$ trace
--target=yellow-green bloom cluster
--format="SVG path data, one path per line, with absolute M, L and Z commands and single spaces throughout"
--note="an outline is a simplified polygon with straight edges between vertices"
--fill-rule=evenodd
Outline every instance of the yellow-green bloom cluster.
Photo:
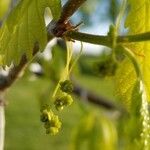
M 55 98 L 54 104 L 56 109 L 59 111 L 63 109 L 65 107 L 63 106 L 68 106 L 72 104 L 73 100 L 71 95 L 70 94 L 73 90 L 73 86 L 70 80 L 67 80 L 60 82 L 59 87 L 59 92 L 57 96 Z
M 72 104 L 73 100 L 71 96 L 69 94 L 63 93 L 61 96 L 57 97 L 54 103 L 56 109 L 59 110 L 61 110 L 65 107 L 63 106 L 68 106 Z
M 49 108 L 41 110 L 41 120 L 44 124 L 45 130 L 46 128 L 46 133 L 49 134 L 54 135 L 58 133 L 60 128 L 61 128 L 61 122 L 59 120 L 58 116 L 53 113 L 52 110 L 51 110 Z

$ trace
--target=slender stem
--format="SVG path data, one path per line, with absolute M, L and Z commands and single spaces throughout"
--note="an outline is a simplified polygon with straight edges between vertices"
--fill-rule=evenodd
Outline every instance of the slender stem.
M 70 71 L 69 73 L 69 67 L 72 56 L 72 43 L 70 43 L 70 42 L 66 40 L 67 50 L 67 55 L 66 64 L 65 68 L 62 73 L 60 79 L 57 84 L 52 95 L 53 100 L 54 99 L 59 89 L 59 86 L 61 85 L 59 85 L 61 81 L 67 80 L 65 79 L 68 78 L 69 80 L 69 75 Z
M 66 65 L 65 70 L 66 68 L 65 74 L 63 74 L 63 79 L 65 75 L 65 79 L 67 75 L 67 79 L 69 76 L 69 68 L 70 62 L 72 58 L 72 51 L 73 47 L 72 43 L 69 42 L 71 41 L 66 41 L 67 49 L 67 56 Z
M 81 41 L 81 47 L 80 51 L 73 62 L 69 70 L 69 74 L 70 74 L 74 67 L 81 55 L 83 51 L 83 43 Z

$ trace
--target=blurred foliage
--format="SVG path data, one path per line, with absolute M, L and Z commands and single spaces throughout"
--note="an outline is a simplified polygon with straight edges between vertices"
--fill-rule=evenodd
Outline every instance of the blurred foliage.
M 73 145 L 76 145 L 76 140 L 80 140 L 77 138 L 77 134 L 81 130 L 80 144 L 84 149 L 84 141 L 88 140 L 90 147 L 95 147 L 95 148 L 103 146 L 107 143 L 107 148 L 112 147 L 111 144 L 115 146 L 116 141 L 116 133 L 115 128 L 112 121 L 110 120 L 107 115 L 103 114 L 97 107 L 91 106 L 87 103 L 81 103 L 76 96 L 74 97 L 75 101 L 73 105 L 66 109 L 61 113 L 57 112 L 57 114 L 61 115 L 63 128 L 60 132 L 56 137 L 52 136 L 46 136 L 45 131 L 43 127 L 40 123 L 40 117 L 39 105 L 40 101 L 38 101 L 39 97 L 43 102 L 50 101 L 49 92 L 50 94 L 53 90 L 52 82 L 48 79 L 40 78 L 35 78 L 33 81 L 33 76 L 31 75 L 17 82 L 9 92 L 7 95 L 7 99 L 9 100 L 9 104 L 6 110 L 7 121 L 6 128 L 6 145 L 5 149 L 7 150 L 11 149 L 12 150 L 20 149 L 21 150 L 29 149 L 34 150 L 42 150 L 44 144 L 44 149 L 47 150 L 49 149 L 62 150 L 70 149 Z M 86 80 L 91 80 L 91 82 L 95 80 L 97 83 L 97 79 L 91 79 L 85 76 Z M 18 90 L 25 91 L 18 93 Z M 101 85 L 98 86 L 101 87 Z
M 99 111 L 95 112 L 91 109 L 86 112 L 77 126 L 74 132 L 73 139 L 73 143 L 71 143 L 71 147 L 70 150 L 84 150 L 82 149 L 91 150 L 97 150 L 101 149 L 108 150 L 115 150 L 117 145 L 117 134 L 116 129 L 112 122 L 108 119 L 106 115 L 100 113 L 102 112 Z

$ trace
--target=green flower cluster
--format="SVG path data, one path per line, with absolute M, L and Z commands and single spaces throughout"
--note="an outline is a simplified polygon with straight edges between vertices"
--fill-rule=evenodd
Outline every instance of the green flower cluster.
M 68 106 L 72 104 L 73 100 L 71 95 L 70 94 L 73 90 L 73 86 L 70 80 L 66 80 L 62 82 L 60 82 L 60 91 L 58 97 L 57 95 L 54 102 L 55 108 L 59 111 L 61 110 L 65 107 L 63 106 Z
M 41 114 L 40 118 L 41 120 L 44 124 L 44 126 L 46 130 L 46 134 L 49 134 L 54 135 L 58 133 L 60 128 L 61 128 L 61 122 L 59 120 L 58 116 L 53 113 L 49 108 L 47 108 L 42 110 L 41 109 Z
M 69 94 L 63 93 L 63 95 L 59 97 L 57 97 L 54 103 L 55 107 L 59 112 L 61 110 L 65 107 L 63 106 L 68 106 L 72 104 L 73 100 L 71 96 Z

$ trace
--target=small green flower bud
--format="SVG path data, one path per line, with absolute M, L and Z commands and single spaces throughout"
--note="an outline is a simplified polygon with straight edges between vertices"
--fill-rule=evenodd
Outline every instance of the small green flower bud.
M 72 93 L 73 89 L 73 85 L 71 81 L 70 80 L 66 80 L 62 82 L 60 82 L 60 87 L 61 91 L 68 93 Z
M 56 98 L 55 102 L 54 103 L 55 107 L 58 111 L 63 109 L 64 106 L 68 106 L 72 104 L 73 100 L 71 96 L 67 94 L 64 94 L 63 96 Z
M 56 115 L 50 110 L 45 109 L 45 110 L 42 111 L 41 117 L 41 121 L 44 122 L 44 126 L 46 130 L 46 134 L 48 134 L 55 135 L 57 132 L 58 134 L 58 132 L 61 127 L 61 122 L 59 120 L 58 116 Z
M 67 94 L 66 96 L 63 96 L 61 100 L 63 101 L 63 105 L 66 106 L 68 106 L 72 104 L 73 100 L 71 96 Z

